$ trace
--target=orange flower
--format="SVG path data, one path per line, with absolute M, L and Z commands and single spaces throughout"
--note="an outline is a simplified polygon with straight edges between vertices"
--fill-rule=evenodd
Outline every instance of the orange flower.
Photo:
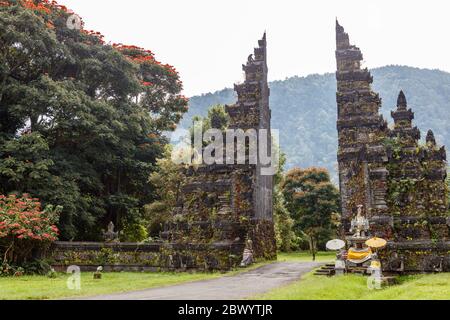
M 153 84 L 151 82 L 141 81 L 141 84 L 145 86 L 152 86 Z

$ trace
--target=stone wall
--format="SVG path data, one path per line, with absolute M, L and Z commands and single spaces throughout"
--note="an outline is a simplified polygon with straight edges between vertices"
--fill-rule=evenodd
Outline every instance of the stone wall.
M 209 245 L 193 244 L 179 244 L 157 243 L 148 244 L 126 243 L 104 243 L 82 242 L 54 242 L 48 256 L 55 270 L 65 272 L 68 266 L 75 265 L 79 266 L 82 271 L 95 271 L 98 266 L 103 266 L 105 271 L 161 271 L 214 270 L 227 270 L 238 265 L 243 246 L 239 244 L 213 244 Z

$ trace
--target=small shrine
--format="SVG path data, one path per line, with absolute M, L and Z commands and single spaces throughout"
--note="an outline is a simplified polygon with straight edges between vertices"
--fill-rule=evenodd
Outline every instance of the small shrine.
M 339 239 L 330 240 L 326 245 L 328 250 L 333 250 L 337 252 L 334 265 L 330 264 L 317 271 L 315 275 L 342 275 L 346 273 L 354 273 L 366 275 L 371 275 L 377 278 L 380 282 L 384 282 L 387 278 L 382 276 L 382 270 L 381 261 L 379 260 L 377 250 L 386 247 L 387 241 L 381 238 L 373 237 L 370 233 L 370 228 L 369 221 L 365 214 L 363 205 L 358 205 L 356 214 L 351 221 L 349 229 L 344 241 Z
M 363 212 L 363 206 L 359 205 L 357 209 L 357 213 L 355 218 L 351 222 L 351 227 L 349 231 L 354 234 L 350 236 L 346 237 L 347 244 L 349 248 L 347 254 L 347 268 L 361 268 L 368 267 L 370 263 L 372 256 L 372 250 L 365 243 L 369 238 L 369 221 Z

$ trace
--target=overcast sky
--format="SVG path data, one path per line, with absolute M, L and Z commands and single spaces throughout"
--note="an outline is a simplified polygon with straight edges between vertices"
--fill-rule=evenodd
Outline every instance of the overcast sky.
M 174 65 L 180 73 L 187 96 L 219 90 L 243 79 L 241 66 L 266 29 L 268 40 L 268 53 L 270 80 L 277 80 L 296 75 L 302 76 L 314 73 L 335 72 L 334 52 L 335 48 L 334 26 L 336 16 L 350 35 L 351 42 L 362 49 L 367 67 L 371 68 L 391 64 L 397 64 L 450 71 L 450 0 L 379 0 L 375 1 L 353 0 L 277 0 L 114 0 L 60 0 L 59 3 L 67 5 L 83 18 L 87 28 L 102 32 L 108 41 L 141 46 L 152 50 L 160 61 Z

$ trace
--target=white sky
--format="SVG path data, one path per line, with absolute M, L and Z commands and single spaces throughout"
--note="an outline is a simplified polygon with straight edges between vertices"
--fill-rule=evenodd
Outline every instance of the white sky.
M 242 80 L 241 66 L 266 29 L 268 40 L 269 80 L 277 80 L 296 75 L 302 76 L 314 73 L 335 72 L 334 52 L 335 48 L 335 16 L 350 34 L 351 42 L 361 48 L 369 68 L 393 64 L 409 65 L 414 67 L 433 68 L 450 71 L 450 0 L 379 0 L 375 1 L 349 0 L 200 0 L 60 0 L 59 3 L 67 5 L 83 18 L 88 29 L 93 29 L 104 34 L 107 41 L 137 45 L 152 50 L 159 61 L 174 65 L 180 73 L 183 81 L 186 95 L 190 96 L 222 89 Z

